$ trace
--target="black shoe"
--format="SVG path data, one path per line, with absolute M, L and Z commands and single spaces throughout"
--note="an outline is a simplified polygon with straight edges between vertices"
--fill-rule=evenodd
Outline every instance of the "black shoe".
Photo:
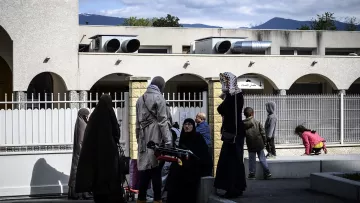
M 266 180 L 271 178 L 272 174 L 269 172 L 265 174 L 264 175 L 264 179 Z
M 256 177 L 255 178 L 255 173 L 249 173 L 248 178 L 249 179 L 255 179 Z

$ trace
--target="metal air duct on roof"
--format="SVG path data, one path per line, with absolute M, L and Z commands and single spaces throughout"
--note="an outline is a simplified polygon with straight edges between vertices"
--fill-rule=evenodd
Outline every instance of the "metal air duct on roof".
M 271 47 L 271 41 L 238 41 L 234 43 L 231 49 L 231 52 L 235 54 L 240 53 L 255 53 L 262 52 Z

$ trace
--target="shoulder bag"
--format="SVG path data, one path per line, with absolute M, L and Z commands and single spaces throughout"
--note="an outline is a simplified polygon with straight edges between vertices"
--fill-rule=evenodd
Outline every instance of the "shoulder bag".
M 226 132 L 224 129 L 222 133 L 222 138 L 223 142 L 231 143 L 235 143 L 236 138 L 237 134 L 237 123 L 238 125 L 237 118 L 237 112 L 238 114 L 237 107 L 237 95 L 235 95 L 235 130 L 236 128 L 235 133 L 236 134 L 232 133 Z

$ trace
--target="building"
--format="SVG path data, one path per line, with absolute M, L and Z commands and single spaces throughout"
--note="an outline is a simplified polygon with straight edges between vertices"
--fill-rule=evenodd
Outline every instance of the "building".
M 129 134 L 127 142 L 132 156 L 136 156 L 136 143 L 134 139 L 134 116 L 133 111 L 134 103 L 153 76 L 162 75 L 167 82 L 166 93 L 208 92 L 203 104 L 208 112 L 209 120 L 213 127 L 212 131 L 215 145 L 215 155 L 219 154 L 219 127 L 221 120 L 216 112 L 216 107 L 219 103 L 218 94 L 220 90 L 218 78 L 219 72 L 229 71 L 239 76 L 245 93 L 259 95 L 253 100 L 259 100 L 260 95 L 271 94 L 287 95 L 312 94 L 335 94 L 325 100 L 315 100 L 320 104 L 331 100 L 336 107 L 328 114 L 323 113 L 333 107 L 320 108 L 320 115 L 337 119 L 321 126 L 330 134 L 342 134 L 342 139 L 333 141 L 344 144 L 344 132 L 356 134 L 360 131 L 359 124 L 340 124 L 340 116 L 344 121 L 344 108 L 340 106 L 340 100 L 335 93 L 342 94 L 360 94 L 360 57 L 355 55 L 360 53 L 360 32 L 330 31 L 309 31 L 230 29 L 166 28 L 110 26 L 78 26 L 78 1 L 54 0 L 45 2 L 39 1 L 3 0 L 0 6 L 0 87 L 0 109 L 7 109 L 5 101 L 15 100 L 18 108 L 23 108 L 20 102 L 37 101 L 86 101 L 93 98 L 96 93 L 109 92 L 128 92 L 129 96 L 128 105 L 124 111 L 129 117 L 125 126 Z M 37 173 L 41 174 L 45 168 L 53 172 L 59 179 L 67 181 L 65 176 L 58 171 L 68 173 L 70 152 L 68 148 L 60 152 L 53 150 L 53 146 L 71 144 L 71 138 L 62 142 L 43 141 L 35 142 L 21 141 L 23 135 L 18 131 L 19 143 L 4 144 L 4 139 L 14 139 L 14 132 L 5 130 L 0 136 L 0 145 L 6 149 L 4 154 L 8 155 L 7 147 L 39 147 L 41 152 L 21 152 L 13 151 L 17 155 L 10 159 L 6 156 L 0 155 L 0 162 L 10 167 L 17 167 L 19 162 L 25 164 L 18 173 L 23 175 L 14 181 L 14 171 L 2 168 L 0 174 L 8 174 L 0 186 L 0 195 L 39 194 L 48 191 L 44 185 L 55 185 L 52 190 L 58 190 L 57 182 L 40 182 L 41 187 L 31 187 L 37 183 L 32 174 Z M 110 39 L 117 38 L 125 38 L 121 42 L 132 39 L 138 39 L 133 42 L 134 53 L 120 53 L 128 51 L 130 47 L 119 49 L 122 45 L 115 41 L 107 41 L 94 51 L 97 37 Z M 352 143 L 350 151 L 359 151 L 357 134 L 347 141 Z M 356 111 L 352 118 L 354 122 L 360 118 L 359 108 L 356 102 L 360 97 L 355 97 L 350 100 L 355 102 Z M 42 145 L 51 147 L 50 152 L 42 153 Z M 238 51 L 231 51 L 232 47 L 237 42 Z M 249 80 L 253 81 L 252 87 L 246 87 Z M 196 100 L 194 95 L 187 98 L 192 101 Z M 335 127 L 328 131 L 324 126 Z M 312 102 L 313 98 L 309 96 L 307 102 Z M 41 108 L 50 104 L 43 102 Z M 255 41 L 252 49 L 249 42 Z M 26 186 L 31 181 L 35 181 L 31 186 Z M 103 49 L 106 42 L 109 49 Z M 70 128 L 68 133 L 70 137 L 72 133 Z M 290 128 L 285 132 L 290 133 Z

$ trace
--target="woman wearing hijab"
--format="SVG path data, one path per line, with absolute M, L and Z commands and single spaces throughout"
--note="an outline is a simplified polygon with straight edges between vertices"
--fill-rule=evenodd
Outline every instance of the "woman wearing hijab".
M 229 198 L 235 198 L 241 196 L 246 187 L 245 169 L 243 161 L 244 145 L 245 131 L 242 120 L 242 110 L 244 102 L 243 94 L 237 85 L 237 77 L 233 74 L 229 72 L 220 73 L 220 81 L 222 85 L 222 94 L 223 102 L 216 108 L 223 118 L 222 128 L 221 130 L 223 143 L 220 154 L 217 167 L 215 182 L 214 184 L 215 188 L 224 190 L 227 192 L 222 197 Z M 234 141 L 229 141 L 224 137 L 224 133 L 232 134 L 236 135 Z
M 208 152 L 208 148 L 206 143 L 202 135 L 196 132 L 196 128 L 194 119 L 189 118 L 184 120 L 183 126 L 180 137 L 179 148 L 191 150 L 196 156 L 196 157 L 191 156 L 189 160 L 182 160 L 183 162 L 182 166 L 176 163 L 171 164 L 166 188 L 168 193 L 167 199 L 167 203 L 196 203 L 198 189 L 201 177 L 207 176 L 211 176 L 212 166 L 212 161 L 210 156 Z
M 78 111 L 78 116 L 75 125 L 74 135 L 73 148 L 73 152 L 71 169 L 69 181 L 68 186 L 69 186 L 68 197 L 70 199 L 76 200 L 79 199 L 87 199 L 91 196 L 87 193 L 76 193 L 75 190 L 75 185 L 77 169 L 81 150 L 85 131 L 88 119 L 88 117 L 90 113 L 88 109 L 84 108 L 83 108 Z
M 76 192 L 93 192 L 94 200 L 96 202 L 106 202 L 110 203 L 114 202 L 119 203 L 124 202 L 123 195 L 123 190 L 122 186 L 123 176 L 121 172 L 123 169 L 119 166 L 120 160 L 118 148 L 120 136 L 117 119 L 112 106 L 111 96 L 105 94 L 101 96 L 97 105 L 91 115 L 86 129 L 83 143 L 83 147 L 81 151 L 78 168 L 76 179 Z

